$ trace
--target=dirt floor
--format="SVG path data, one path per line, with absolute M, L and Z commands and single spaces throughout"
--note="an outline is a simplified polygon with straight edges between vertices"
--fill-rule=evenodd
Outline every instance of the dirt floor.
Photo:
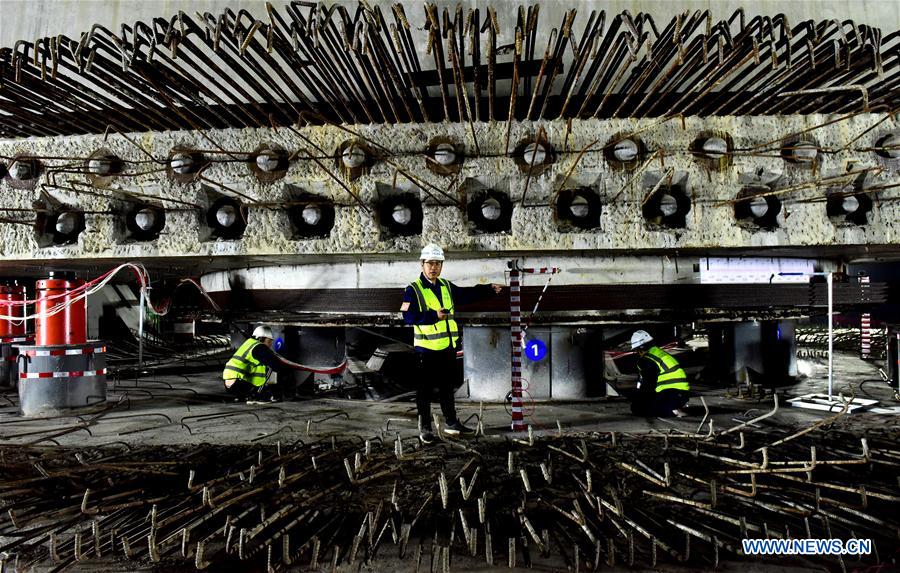
M 894 568 L 900 551 L 898 480 L 900 426 L 897 414 L 807 410 L 788 406 L 788 397 L 826 391 L 827 360 L 802 359 L 800 366 L 809 376 L 794 387 L 780 389 L 777 410 L 772 393 L 741 398 L 734 389 L 695 387 L 689 417 L 680 419 L 636 418 L 623 398 L 531 404 L 526 413 L 531 433 L 511 434 L 505 405 L 458 402 L 461 419 L 484 431 L 468 441 L 445 438 L 433 447 L 418 443 L 414 403 L 314 399 L 253 406 L 227 402 L 216 373 L 181 376 L 148 376 L 111 383 L 107 404 L 88 410 L 28 421 L 17 415 L 14 395 L 0 411 L 0 502 L 7 518 L 0 521 L 0 560 L 19 571 L 68 569 L 119 571 L 242 570 L 440 571 L 535 570 L 539 571 L 592 570 L 596 567 L 682 571 L 719 567 L 723 571 Z M 756 558 L 740 555 L 741 537 L 875 538 L 876 555 Z M 888 411 L 900 404 L 873 366 L 848 355 L 836 357 L 835 394 L 875 399 Z

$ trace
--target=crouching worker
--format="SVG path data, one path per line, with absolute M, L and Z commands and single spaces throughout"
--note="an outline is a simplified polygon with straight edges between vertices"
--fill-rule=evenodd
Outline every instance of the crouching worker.
M 638 387 L 632 402 L 632 413 L 641 416 L 668 417 L 675 416 L 682 417 L 688 415 L 683 409 L 689 401 L 689 384 L 686 373 L 675 358 L 654 344 L 653 339 L 646 331 L 638 330 L 631 336 L 631 347 L 638 357 L 638 365 L 640 376 Z
M 265 385 L 272 370 L 286 375 L 290 369 L 308 370 L 308 368 L 284 358 L 272 349 L 273 341 L 273 333 L 271 327 L 263 325 L 255 328 L 250 339 L 245 340 L 226 364 L 223 373 L 224 384 L 227 392 L 237 400 L 246 400 L 249 404 L 272 401 L 276 399 Z

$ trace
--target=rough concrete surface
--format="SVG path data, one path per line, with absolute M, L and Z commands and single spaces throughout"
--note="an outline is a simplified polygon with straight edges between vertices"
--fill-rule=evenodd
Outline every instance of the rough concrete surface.
M 319 149 L 307 149 L 296 135 L 284 128 L 131 134 L 129 138 L 144 150 L 117 134 L 0 141 L 0 155 L 9 158 L 18 154 L 59 158 L 43 160 L 45 165 L 80 171 L 86 156 L 104 147 L 127 162 L 125 176 L 117 177 L 106 190 L 89 195 L 49 186 L 31 191 L 11 188 L 6 178 L 0 185 L 6 207 L 29 208 L 45 193 L 59 201 L 88 211 L 85 230 L 74 245 L 40 248 L 31 226 L 0 222 L 0 255 L 8 259 L 246 255 L 409 253 L 434 240 L 452 251 L 483 252 L 495 251 L 692 249 L 738 247 L 897 244 L 900 240 L 900 189 L 878 190 L 868 225 L 852 226 L 828 218 L 824 202 L 798 203 L 838 189 L 846 192 L 858 176 L 863 189 L 897 183 L 898 160 L 885 160 L 870 149 L 878 139 L 898 126 L 880 114 L 862 114 L 816 128 L 839 117 L 825 116 L 687 118 L 683 120 L 585 120 L 572 122 L 571 132 L 565 122 L 515 122 L 511 127 L 509 153 L 521 142 L 534 139 L 543 127 L 558 160 L 532 179 L 505 152 L 505 122 L 474 124 L 481 157 L 467 157 L 458 176 L 440 176 L 426 169 L 424 150 L 433 137 L 446 135 L 464 146 L 470 156 L 475 148 L 468 124 L 304 127 L 300 129 Z M 337 205 L 334 228 L 326 239 L 294 240 L 284 207 L 250 205 L 247 229 L 242 239 L 206 241 L 205 211 L 168 202 L 167 225 L 158 240 L 142 243 L 125 240 L 119 214 L 107 213 L 123 204 L 116 190 L 190 202 L 206 207 L 215 193 L 235 196 L 235 191 L 260 203 L 281 203 L 298 189 L 329 198 Z M 372 144 L 389 145 L 395 156 L 375 163 L 369 173 L 347 184 L 370 209 L 379 199 L 378 186 L 397 187 L 418 193 L 425 203 L 422 236 L 393 237 L 380 227 L 373 212 L 368 214 L 333 177 L 308 158 L 292 161 L 286 177 L 268 185 L 257 181 L 245 163 L 223 152 L 250 152 L 265 143 L 316 156 L 340 179 L 331 157 L 343 142 L 356 139 L 346 128 Z M 433 196 L 448 204 L 438 189 L 465 202 L 466 192 L 484 185 L 508 193 L 514 204 L 511 233 L 477 234 L 459 207 L 438 205 Z M 646 195 L 669 170 L 693 201 L 684 229 L 659 229 L 645 222 L 640 211 Z M 599 229 L 580 232 L 558 232 L 552 202 L 560 187 L 590 186 L 599 194 L 603 205 Z M 742 187 L 752 181 L 767 183 L 775 190 L 792 188 L 776 195 L 784 202 L 776 230 L 768 231 L 737 224 L 732 203 Z M 162 162 L 176 145 L 205 150 L 214 163 L 202 173 L 203 179 L 184 185 L 168 179 L 162 165 L 149 159 L 148 153 Z M 703 131 L 727 132 L 734 139 L 733 165 L 719 172 L 712 171 L 689 152 L 690 143 Z M 617 135 L 637 132 L 652 158 L 633 170 L 618 169 L 605 159 L 601 148 Z M 782 141 L 804 130 L 822 149 L 814 169 L 785 161 L 778 155 Z M 65 188 L 70 180 L 87 181 L 83 173 L 56 172 L 52 182 Z M 415 184 L 394 168 L 412 174 Z M 28 219 L 17 212 L 10 218 Z
M 322 436 L 396 435 L 413 436 L 417 434 L 415 404 L 410 401 L 374 401 L 321 398 L 253 406 L 232 402 L 224 391 L 218 372 L 183 376 L 145 375 L 139 379 L 109 381 L 107 406 L 118 404 L 111 413 L 100 417 L 87 431 L 76 431 L 54 438 L 62 446 L 104 445 L 115 441 L 137 446 L 221 444 L 272 444 Z M 694 433 L 705 411 L 696 396 L 690 404 L 691 417 L 680 419 L 643 418 L 632 415 L 625 397 L 566 402 L 537 401 L 527 405 L 527 421 L 538 435 L 556 435 L 558 420 L 565 432 L 616 432 L 637 433 L 677 430 Z M 878 378 L 877 367 L 849 354 L 836 354 L 834 394 L 878 399 L 885 408 L 896 405 L 891 388 L 878 381 L 859 387 L 860 382 Z M 734 399 L 729 389 L 696 386 L 695 394 L 704 396 L 717 432 L 772 409 L 772 398 Z M 0 415 L 0 440 L 27 443 L 33 436 L 13 438 L 14 434 L 39 429 L 50 432 L 51 424 L 63 429 L 78 424 L 75 410 L 52 421 L 21 418 L 13 408 L 4 407 Z M 482 411 L 486 440 L 503 440 L 508 434 L 510 417 L 503 404 L 457 400 L 460 419 L 465 420 Z M 789 395 L 827 392 L 827 358 L 801 359 L 805 379 L 786 390 Z M 780 410 L 766 425 L 801 427 L 828 416 L 826 412 L 786 407 L 782 398 Z M 891 423 L 897 416 L 865 413 L 845 417 L 849 424 L 860 427 Z M 220 420 L 203 416 L 236 412 L 245 413 Z M 620 382 L 619 389 L 628 387 L 629 382 Z

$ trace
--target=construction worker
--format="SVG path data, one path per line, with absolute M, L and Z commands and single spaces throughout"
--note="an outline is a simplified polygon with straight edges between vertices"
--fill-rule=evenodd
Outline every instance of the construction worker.
M 686 373 L 675 358 L 654 344 L 651 335 L 645 331 L 639 329 L 631 335 L 631 348 L 638 357 L 638 365 L 640 376 L 638 384 L 638 391 L 634 396 L 632 403 L 632 412 L 637 415 L 667 417 L 673 416 L 682 417 L 688 415 L 682 410 L 688 402 L 690 388 Z
M 457 418 L 454 401 L 455 384 L 457 371 L 456 356 L 460 346 L 458 325 L 453 318 L 457 305 L 478 301 L 499 294 L 503 288 L 501 284 L 481 285 L 465 288 L 459 287 L 440 276 L 445 258 L 442 248 L 435 244 L 427 244 L 420 253 L 421 271 L 420 277 L 406 288 L 401 309 L 406 324 L 412 326 L 414 331 L 414 344 L 419 366 L 419 378 L 416 393 L 417 410 L 420 422 L 420 440 L 426 444 L 435 442 L 431 421 L 431 405 L 432 388 L 437 385 L 441 408 L 445 419 L 444 432 L 450 436 L 473 433 L 471 429 L 464 426 Z
M 227 392 L 238 400 L 246 400 L 248 404 L 275 401 L 274 395 L 264 389 L 272 369 L 284 374 L 289 369 L 307 370 L 308 368 L 284 358 L 272 349 L 274 336 L 271 327 L 264 325 L 255 327 L 251 338 L 246 339 L 238 348 L 230 360 L 226 363 L 223 373 L 224 384 Z

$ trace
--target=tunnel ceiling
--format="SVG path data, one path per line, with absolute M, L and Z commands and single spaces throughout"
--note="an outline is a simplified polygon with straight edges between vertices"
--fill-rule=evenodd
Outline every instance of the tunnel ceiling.
M 789 22 L 784 15 L 747 18 L 742 9 L 719 21 L 708 12 L 686 12 L 667 22 L 655 22 L 651 14 L 561 11 L 539 4 L 499 13 L 491 7 L 441 12 L 427 4 L 422 12 L 407 13 L 401 5 L 345 7 L 295 3 L 286 6 L 190 15 L 182 11 L 111 30 L 99 25 L 72 37 L 64 35 L 21 41 L 0 51 L 0 138 L 101 133 L 282 126 L 300 123 L 386 123 L 591 118 L 843 113 L 894 109 L 900 85 L 900 43 L 898 32 L 837 20 Z M 550 34 L 537 34 L 548 27 L 542 20 L 553 19 Z
M 22 276 L 47 267 L 83 269 L 138 259 L 167 273 L 357 257 L 361 260 L 413 260 L 423 244 L 437 242 L 457 259 L 576 252 L 589 256 L 749 254 L 819 258 L 897 258 L 900 229 L 900 134 L 897 115 L 900 69 L 899 32 L 838 20 L 790 22 L 785 15 L 748 17 L 741 9 L 717 22 L 709 12 L 685 12 L 664 23 L 647 14 L 547 10 L 548 4 L 445 10 L 363 2 L 349 7 L 298 3 L 238 12 L 175 14 L 122 26 L 117 33 L 98 25 L 73 38 L 62 35 L 20 42 L 0 52 L 0 272 Z

